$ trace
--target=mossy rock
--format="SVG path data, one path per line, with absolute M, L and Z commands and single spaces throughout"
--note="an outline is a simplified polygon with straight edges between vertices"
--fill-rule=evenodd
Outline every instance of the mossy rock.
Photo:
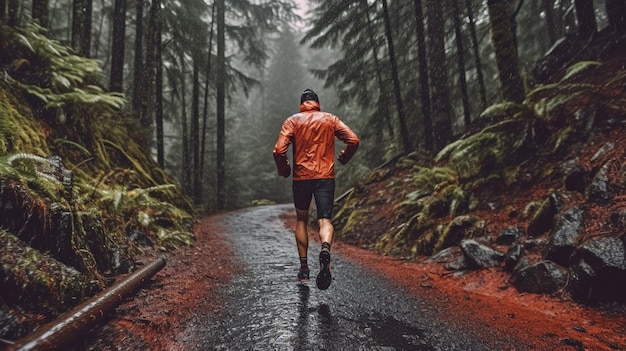
M 371 211 L 368 209 L 356 209 L 351 212 L 342 228 L 341 227 L 340 235 L 341 239 L 347 242 L 356 241 L 358 242 L 358 238 L 362 235 L 360 233 L 363 224 L 368 222 L 367 219 L 371 216 Z
M 0 278 L 3 287 L 0 291 L 0 295 L 5 303 L 11 306 L 18 305 L 27 310 L 41 313 L 48 318 L 54 317 L 83 301 L 100 290 L 98 283 L 92 277 L 62 263 L 47 254 L 32 248 L 12 234 L 4 230 L 0 230 Z
M 472 215 L 463 215 L 454 218 L 445 228 L 435 244 L 433 252 L 438 252 L 449 247 L 457 245 L 464 239 L 468 239 L 480 236 L 484 233 L 485 225 L 485 221 L 479 217 Z

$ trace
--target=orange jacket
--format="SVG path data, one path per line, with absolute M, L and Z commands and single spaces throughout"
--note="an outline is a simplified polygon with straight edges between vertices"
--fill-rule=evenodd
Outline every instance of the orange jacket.
M 301 104 L 299 113 L 293 115 L 284 122 L 273 152 L 274 158 L 279 175 L 288 177 L 290 172 L 290 165 L 286 154 L 290 144 L 293 144 L 293 158 L 294 162 L 293 175 L 293 180 L 300 180 L 334 178 L 335 140 L 335 136 L 346 144 L 346 149 L 342 151 L 338 158 L 342 164 L 347 163 L 358 149 L 359 139 L 354 132 L 334 115 L 320 111 L 320 105 L 316 101 L 308 100 Z

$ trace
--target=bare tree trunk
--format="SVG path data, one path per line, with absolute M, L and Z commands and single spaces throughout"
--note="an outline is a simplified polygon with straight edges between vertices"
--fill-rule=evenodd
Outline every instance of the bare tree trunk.
M 92 22 L 93 4 L 93 0 L 83 0 L 84 7 L 83 26 L 83 33 L 81 37 L 82 38 L 80 50 L 80 54 L 86 57 L 90 57 L 91 42 Z
M 126 0 L 115 0 L 113 23 L 112 54 L 110 84 L 110 90 L 116 92 L 123 92 L 123 71 L 125 47 L 125 27 L 126 5 Z
M 5 21 L 7 17 L 6 15 L 7 9 L 7 0 L 0 0 L 0 21 Z
M 193 72 L 193 80 L 192 99 L 191 132 L 191 143 L 193 154 L 193 200 L 194 204 L 196 205 L 200 204 L 201 199 L 200 186 L 200 162 L 199 158 L 200 154 L 199 135 L 199 115 L 200 83 L 199 79 L 200 65 L 199 53 L 194 53 Z
M 469 21 L 468 25 L 470 30 L 470 36 L 472 41 L 472 45 L 474 54 L 474 62 L 476 70 L 479 89 L 479 93 L 481 98 L 481 110 L 484 110 L 487 106 L 486 90 L 484 81 L 483 70 L 480 55 L 480 49 L 478 40 L 477 36 L 475 23 L 473 15 L 473 9 L 471 4 L 471 0 L 466 0 L 466 7 Z
M 401 92 L 400 84 L 396 59 L 391 28 L 389 13 L 387 5 L 387 0 L 382 0 L 385 26 L 385 30 L 389 54 L 390 63 L 397 109 L 403 148 L 404 152 L 408 154 L 413 150 L 412 142 L 409 137 L 403 106 Z
M 202 188 L 204 176 L 204 161 L 206 156 L 205 149 L 206 145 L 206 141 L 208 118 L 208 103 L 209 83 L 211 75 L 211 66 L 212 44 L 214 31 L 215 13 L 215 1 L 212 6 L 211 15 L 211 24 L 209 37 L 208 48 L 206 72 L 206 77 L 204 91 L 203 117 L 202 126 L 201 142 L 200 165 L 200 186 L 199 191 L 202 195 Z
M 519 70 L 519 65 L 516 47 L 510 43 L 516 42 L 513 40 L 514 32 L 512 26 L 510 15 L 510 0 L 487 0 L 491 25 L 492 39 L 494 47 L 499 75 L 503 100 L 519 103 L 523 101 L 525 95 L 523 82 Z
M 19 0 L 8 0 L 8 6 L 7 10 L 8 20 L 8 24 L 11 26 L 17 26 L 19 23 L 19 18 L 18 14 L 19 6 Z
M 160 0 L 153 0 L 152 7 L 154 12 L 153 16 L 155 20 L 155 66 L 156 70 L 155 75 L 155 91 L 156 111 L 155 116 L 156 134 L 157 162 L 161 168 L 165 168 L 164 155 L 164 139 L 163 116 L 163 70 L 162 47 L 161 21 L 160 14 Z
M 556 28 L 557 28 L 554 17 L 555 17 L 553 5 L 554 5 L 554 0 L 542 0 L 543 6 L 544 11 L 546 19 L 546 24 L 548 36 L 549 46 L 551 46 L 557 39 Z
M 135 55 L 133 85 L 133 109 L 136 114 L 142 129 L 148 134 L 152 125 L 152 121 L 147 111 L 148 101 L 147 87 L 149 86 L 148 81 L 152 78 L 148 73 L 150 68 L 146 61 L 144 65 L 143 53 L 149 49 L 144 50 L 143 40 L 144 34 L 144 0 L 137 0 L 136 9 L 135 38 Z M 148 143 L 149 137 L 147 134 L 145 139 L 142 143 L 146 150 L 148 149 Z
M 378 125 L 382 125 L 385 124 L 391 137 L 395 135 L 389 110 L 389 105 L 390 95 L 384 84 L 382 73 L 383 68 L 378 57 L 378 49 L 372 27 L 372 22 L 369 11 L 369 5 L 367 0 L 361 0 L 360 3 L 365 13 L 369 41 L 372 48 L 372 55 L 376 72 L 376 80 L 380 91 L 379 95 L 378 108 L 380 113 L 376 116 Z M 376 128 L 376 137 L 379 143 L 382 143 L 382 136 L 383 128 Z M 379 119 L 385 119 L 383 121 Z
M 90 51 L 92 19 L 93 0 L 73 0 L 72 10 L 71 41 L 71 47 L 80 55 L 87 57 L 89 57 Z
M 150 5 L 148 17 L 148 29 L 147 42 L 145 46 L 145 58 L 144 79 L 143 85 L 144 93 L 143 95 L 146 102 L 142 104 L 143 109 L 142 114 L 144 118 L 141 125 L 152 133 L 152 128 L 154 124 L 153 120 L 153 116 L 155 108 L 153 104 L 147 102 L 154 101 L 155 95 L 155 83 L 156 65 L 155 58 L 156 44 L 159 39 L 157 36 L 158 32 L 157 28 L 159 12 L 153 1 L 154 4 Z
M 458 0 L 452 0 L 455 32 L 455 39 L 457 50 L 457 54 L 459 74 L 459 79 L 461 91 L 464 116 L 464 122 L 466 129 L 471 125 L 471 110 L 469 102 L 469 97 L 467 85 L 463 42 L 461 16 Z
M 48 0 L 32 0 L 32 16 L 33 20 L 37 21 L 42 27 L 47 28 L 49 24 L 48 22 L 49 18 L 49 10 L 48 6 L 49 4 Z
M 143 0 L 136 0 L 136 11 L 135 34 L 134 66 L 133 86 L 132 95 L 132 107 L 142 127 L 149 127 L 149 121 L 146 126 L 145 116 L 143 116 L 144 109 L 142 105 L 145 103 L 144 88 L 143 84 L 145 77 L 143 55 L 143 15 L 144 5 Z M 147 146 L 145 140 L 141 143 L 145 146 Z
M 423 137 L 424 142 L 423 146 L 428 149 L 433 143 L 432 106 L 431 108 L 430 87 L 428 73 L 428 68 L 426 46 L 426 41 L 422 3 L 422 0 L 414 0 L 414 7 L 416 27 L 417 45 L 418 54 L 420 95 L 421 99 L 421 106 Z
M 84 0 L 73 0 L 72 7 L 71 37 L 71 46 L 77 53 L 81 53 L 82 37 L 84 34 L 85 17 L 84 14 Z
M 141 95 L 142 100 L 139 104 L 140 108 L 140 123 L 146 136 L 145 148 L 149 148 L 153 143 L 153 127 L 155 123 L 154 116 L 155 104 L 150 102 L 155 102 L 155 79 L 156 71 L 155 52 L 157 44 L 157 21 L 158 10 L 147 0 L 142 0 L 144 3 L 144 11 L 148 11 L 143 23 L 148 22 L 142 27 L 147 28 L 147 35 L 144 36 L 145 40 L 143 51 L 145 55 L 144 66 L 143 66 L 140 85 L 142 90 Z
M 376 81 L 378 85 L 379 94 L 378 97 L 378 112 L 373 117 L 372 124 L 377 126 L 374 132 L 374 138 L 378 144 L 382 143 L 383 125 L 387 126 L 389 134 L 393 136 L 394 134 L 389 111 L 389 95 L 383 83 L 382 69 L 378 55 L 378 48 L 374 37 L 371 18 L 370 17 L 368 0 L 362 0 L 358 2 L 365 14 L 365 23 L 367 27 L 367 36 L 372 49 L 372 56 L 374 61 L 374 65 L 376 73 Z
M 181 65 L 180 86 L 181 108 L 182 112 L 181 116 L 182 160 L 182 165 L 181 169 L 182 173 L 182 182 L 186 193 L 190 194 L 191 189 L 190 166 L 191 165 L 190 158 L 189 138 L 187 117 L 186 100 L 185 57 L 184 52 L 180 51 L 179 53 L 180 67 Z
M 626 33 L 626 1 L 622 0 L 606 0 L 606 8 L 607 14 L 609 21 L 609 26 L 614 30 L 620 33 Z
M 433 138 L 432 151 L 437 152 L 450 142 L 452 138 L 452 116 L 448 83 L 444 38 L 445 32 L 444 27 L 443 8 L 446 2 L 441 2 L 434 0 L 426 0 L 428 38 L 429 36 L 428 47 L 429 77 L 430 81 L 433 123 Z
M 578 33 L 583 36 L 587 37 L 590 36 L 597 31 L 597 27 L 594 10 L 593 4 L 593 0 L 575 0 L 574 3 L 575 3 L 576 13 L 578 24 Z
M 104 23 L 105 21 L 105 16 L 100 16 L 100 19 L 97 31 L 94 37 L 97 38 L 101 38 L 103 34 L 103 31 L 105 27 Z M 93 48 L 94 56 L 99 56 L 100 44 L 101 40 L 96 40 L 95 43 L 95 47 Z M 105 1 L 107 0 L 101 0 L 101 6 L 104 7 L 105 5 Z M 106 57 L 111 56 L 105 54 Z M 105 45 L 105 51 L 106 49 L 107 45 L 106 47 Z
M 225 81 L 226 77 L 225 66 L 225 7 L 224 0 L 216 0 L 217 20 L 217 61 L 216 90 L 217 99 L 216 103 L 217 107 L 217 131 L 216 135 L 217 149 L 217 209 L 221 210 L 225 208 L 225 120 Z

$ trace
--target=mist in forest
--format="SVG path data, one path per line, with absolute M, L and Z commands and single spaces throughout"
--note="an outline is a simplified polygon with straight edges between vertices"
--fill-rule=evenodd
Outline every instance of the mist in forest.
M 400 0 L 299 1 L 157 0 L 36 0 L 4 3 L 3 16 L 22 25 L 34 20 L 47 29 L 48 35 L 83 55 L 99 60 L 105 72 L 100 84 L 125 95 L 128 102 L 123 111 L 147 149 L 165 170 L 176 177 L 198 206 L 209 210 L 244 207 L 256 203 L 291 202 L 291 180 L 278 177 L 271 153 L 283 121 L 299 109 L 300 93 L 310 87 L 319 94 L 322 110 L 335 114 L 358 134 L 362 147 L 348 166 L 336 165 L 338 195 L 369 174 L 372 169 L 399 154 L 417 152 L 429 158 L 470 129 L 489 105 L 516 99 L 537 82 L 533 70 L 537 61 L 565 36 L 603 30 L 610 22 L 610 15 L 621 8 L 612 1 L 594 0 L 592 6 L 578 7 L 574 1 Z M 507 33 L 507 44 L 494 40 L 493 33 Z M 496 19 L 509 17 L 515 19 L 501 25 Z M 502 44 L 514 49 L 499 51 Z

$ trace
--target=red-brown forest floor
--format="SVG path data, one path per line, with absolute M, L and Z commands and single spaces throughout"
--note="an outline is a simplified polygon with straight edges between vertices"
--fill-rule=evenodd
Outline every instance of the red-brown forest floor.
M 623 306 L 593 308 L 575 303 L 566 296 L 544 296 L 532 294 L 521 294 L 507 284 L 508 275 L 497 268 L 452 275 L 440 265 L 414 262 L 381 256 L 359 248 L 337 242 L 332 245 L 334 251 L 382 276 L 408 292 L 437 306 L 441 318 L 463 328 L 478 328 L 491 331 L 492 336 L 523 340 L 538 350 L 626 350 L 626 311 Z M 222 303 L 220 290 L 240 268 L 231 255 L 232 251 L 221 222 L 224 214 L 201 218 L 195 228 L 197 239 L 195 246 L 183 248 L 169 254 L 167 266 L 154 277 L 150 284 L 119 306 L 114 317 L 88 341 L 87 350 L 187 350 L 189 345 L 194 345 L 193 340 L 181 340 L 185 326 L 199 309 L 211 311 Z M 290 212 L 282 217 L 287 228 L 294 228 L 295 222 Z M 156 253 L 147 253 L 145 259 L 147 263 Z M 311 229 L 311 236 L 315 241 L 317 233 Z

